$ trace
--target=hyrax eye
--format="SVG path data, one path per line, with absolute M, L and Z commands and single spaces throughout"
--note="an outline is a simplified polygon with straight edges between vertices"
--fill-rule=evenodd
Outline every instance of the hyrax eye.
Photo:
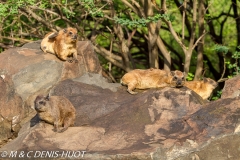
M 39 104 L 41 104 L 41 105 L 45 103 L 42 101 L 40 101 Z

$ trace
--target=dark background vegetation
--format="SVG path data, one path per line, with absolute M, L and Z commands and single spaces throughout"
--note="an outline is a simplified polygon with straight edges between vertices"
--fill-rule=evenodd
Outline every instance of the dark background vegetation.
M 79 35 L 79 40 L 89 40 L 93 43 L 95 52 L 98 53 L 101 63 L 106 72 L 112 76 L 117 83 L 123 74 L 133 69 L 140 68 L 160 68 L 168 71 L 177 69 L 188 73 L 187 80 L 197 80 L 203 77 L 209 77 L 220 82 L 213 98 L 216 99 L 220 96 L 225 78 L 230 78 L 239 73 L 240 28 L 240 0 L 44 0 L 40 1 L 34 0 L 0 0 L 0 52 L 15 46 L 20 46 L 25 43 L 37 40 L 42 39 L 47 32 L 52 31 L 56 31 L 69 26 L 77 28 Z

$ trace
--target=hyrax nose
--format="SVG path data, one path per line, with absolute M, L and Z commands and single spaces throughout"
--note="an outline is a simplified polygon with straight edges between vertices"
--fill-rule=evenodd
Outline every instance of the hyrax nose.
M 77 39 L 77 34 L 76 34 L 72 37 L 75 39 Z
M 181 85 L 182 83 L 182 81 L 181 80 L 177 80 L 177 85 Z

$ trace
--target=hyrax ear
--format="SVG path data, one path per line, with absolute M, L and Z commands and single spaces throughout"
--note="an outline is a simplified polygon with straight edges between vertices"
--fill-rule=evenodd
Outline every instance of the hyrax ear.
M 65 33 L 67 33 L 67 28 L 64 28 L 63 31 Z
M 176 75 L 175 74 L 175 71 L 171 71 L 170 74 L 172 76 Z
M 50 94 L 48 94 L 45 98 L 46 101 L 49 101 L 50 97 Z
M 39 94 L 35 99 L 34 103 L 36 103 L 38 100 L 42 98 Z
M 52 39 L 58 36 L 58 32 L 55 32 L 48 37 L 50 39 Z
M 204 77 L 203 78 L 204 83 L 208 82 L 208 79 Z

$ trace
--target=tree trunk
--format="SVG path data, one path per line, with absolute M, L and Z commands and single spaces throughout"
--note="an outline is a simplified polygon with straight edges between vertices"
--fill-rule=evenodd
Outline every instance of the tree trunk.
M 236 0 L 232 0 L 232 4 L 234 13 L 234 18 L 236 22 L 237 36 L 237 44 L 239 47 L 240 43 L 240 19 L 238 14 L 237 1 Z
M 187 75 L 189 71 L 190 67 L 192 54 L 192 50 L 190 49 L 188 49 L 185 53 L 185 60 L 184 67 L 184 71 L 186 74 Z
M 150 68 L 156 68 L 158 69 L 159 67 L 159 65 L 158 60 L 159 62 L 158 53 L 158 48 L 156 44 L 157 38 L 160 35 L 156 34 L 156 30 L 158 30 L 155 23 L 153 22 L 148 25 L 148 30 L 149 34 L 148 32 L 149 37 L 148 44 L 149 60 L 149 64 Z
M 171 57 L 170 53 L 167 49 L 160 36 L 160 34 L 157 39 L 157 43 L 158 47 L 163 55 L 164 59 L 164 70 L 166 71 L 170 71 L 171 69 Z M 163 12 L 164 14 L 167 9 L 166 4 L 166 0 L 161 0 L 161 8 Z M 160 30 L 161 28 L 161 24 L 160 22 L 159 29 Z
M 159 68 L 158 48 L 156 43 L 159 35 L 159 30 L 158 25 L 154 22 L 152 22 L 148 24 L 148 44 L 149 60 L 149 64 L 150 68 Z M 154 10 L 151 0 L 144 0 L 144 9 L 146 17 L 148 16 L 152 16 L 154 15 L 153 8 Z
M 197 13 L 197 0 L 193 0 L 193 17 L 192 24 L 190 39 L 189 46 L 187 50 L 188 51 L 183 52 L 185 53 L 185 58 L 184 71 L 187 75 L 188 74 L 190 67 L 192 54 L 194 47 L 195 33 L 196 25 L 197 15 L 196 17 Z
M 166 71 L 170 71 L 171 69 L 171 57 L 170 53 L 167 49 L 160 36 L 159 36 L 157 40 L 157 43 L 158 47 L 163 55 L 164 59 L 164 70 Z
M 118 37 L 121 44 L 119 45 L 122 47 L 120 47 L 123 59 L 123 61 L 125 68 L 125 69 L 128 73 L 131 69 L 129 57 L 128 54 L 129 56 L 129 49 L 127 45 L 127 41 L 124 37 L 124 34 L 122 28 L 119 24 L 116 24 L 116 26 L 114 26 L 114 31 L 115 33 Z
M 197 64 L 194 80 L 199 80 L 201 78 L 203 69 L 203 60 L 204 44 L 204 37 L 199 41 L 198 45 L 197 50 L 198 48 L 197 60 Z M 205 8 L 204 6 L 205 0 L 200 0 L 199 3 L 198 7 L 199 9 L 198 21 L 199 29 L 199 38 L 203 33 L 204 35 L 204 16 Z

